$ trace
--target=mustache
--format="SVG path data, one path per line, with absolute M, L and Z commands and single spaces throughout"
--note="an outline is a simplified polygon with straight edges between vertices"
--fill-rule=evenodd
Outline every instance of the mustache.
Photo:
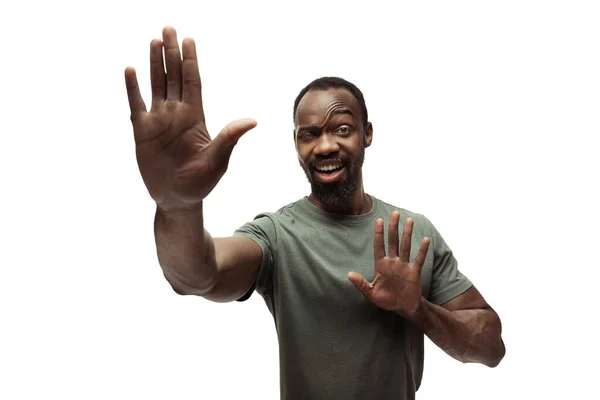
M 350 161 L 350 157 L 344 156 L 334 156 L 336 157 L 328 156 L 316 156 L 310 160 L 309 161 L 308 165 L 312 168 L 316 168 L 317 163 L 321 162 L 325 162 L 329 161 L 334 162 L 338 162 L 342 164 L 342 166 L 344 166 L 348 165 Z

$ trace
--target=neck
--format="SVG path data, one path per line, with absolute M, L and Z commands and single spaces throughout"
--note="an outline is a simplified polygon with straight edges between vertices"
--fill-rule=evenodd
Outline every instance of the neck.
M 372 209 L 372 200 L 364 191 L 362 182 L 360 182 L 356 191 L 352 197 L 345 203 L 332 206 L 324 204 L 312 193 L 308 196 L 308 200 L 317 207 L 325 211 L 338 214 L 351 215 L 359 215 L 367 213 Z

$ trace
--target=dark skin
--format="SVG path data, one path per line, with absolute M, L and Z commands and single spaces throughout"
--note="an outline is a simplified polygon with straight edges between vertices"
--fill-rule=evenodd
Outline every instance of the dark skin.
M 393 311 L 415 324 L 437 345 L 454 358 L 463 362 L 478 362 L 494 368 L 504 356 L 505 349 L 501 336 L 501 325 L 499 317 L 474 287 L 440 306 L 428 302 L 421 294 L 421 283 L 420 274 L 430 242 L 429 238 L 424 238 L 415 259 L 410 261 L 412 229 L 414 222 L 410 219 L 406 220 L 401 241 L 398 233 L 400 216 L 396 211 L 389 220 L 388 255 L 385 254 L 383 223 L 381 219 L 376 222 L 374 243 L 375 257 L 374 264 L 376 273 L 373 282 L 369 282 L 357 273 L 350 272 L 347 277 L 367 299 L 379 307 Z M 303 168 L 307 169 L 313 158 L 346 156 L 355 161 L 360 158 L 358 154 L 372 143 L 373 128 L 371 123 L 364 124 L 358 103 L 351 93 L 344 89 L 332 89 L 325 91 L 309 91 L 300 102 L 298 107 L 295 133 L 297 152 Z M 368 212 L 372 206 L 369 197 L 365 194 L 361 174 L 359 174 L 359 184 L 355 194 L 348 202 L 333 209 L 328 209 L 312 193 L 308 199 L 317 206 L 332 212 L 356 215 Z
M 209 195 L 226 171 L 233 148 L 241 137 L 257 125 L 253 119 L 242 119 L 229 123 L 213 140 L 207 130 L 203 106 L 202 89 L 194 39 L 184 39 L 180 50 L 175 29 L 167 26 L 163 31 L 162 39 L 154 39 L 150 44 L 150 70 L 152 93 L 151 107 L 148 109 L 141 95 L 135 69 L 129 66 L 125 71 L 125 80 L 129 102 L 139 170 L 150 195 L 156 203 L 154 230 L 159 263 L 167 280 L 177 294 L 198 295 L 217 302 L 228 302 L 240 297 L 256 277 L 261 257 L 261 250 L 251 239 L 238 237 L 214 238 L 203 227 L 203 199 Z
M 149 112 L 140 94 L 135 71 L 131 66 L 124 71 L 131 113 L 139 169 L 150 195 L 156 203 L 155 234 L 159 262 L 166 278 L 176 292 L 183 295 L 198 295 L 217 302 L 233 301 L 241 297 L 256 279 L 262 256 L 261 248 L 251 239 L 243 237 L 212 238 L 203 226 L 203 200 L 214 188 L 226 171 L 233 148 L 245 133 L 257 125 L 252 119 L 237 120 L 229 124 L 212 140 L 206 128 L 201 91 L 201 85 L 194 40 L 184 39 L 181 52 L 174 28 L 164 28 L 162 39 L 153 40 L 150 47 L 150 65 L 152 89 L 152 103 Z M 418 255 L 412 262 L 408 258 L 413 221 L 406 220 L 401 243 L 398 235 L 399 215 L 395 212 L 390 219 L 388 252 L 386 256 L 383 244 L 383 221 L 378 219 L 375 229 L 375 279 L 370 283 L 356 273 L 349 273 L 348 278 L 366 298 L 379 307 L 396 312 L 419 327 L 431 340 L 450 355 L 463 362 L 478 362 L 492 367 L 498 364 L 504 355 L 500 319 L 474 287 L 440 306 L 429 303 L 420 293 L 420 272 L 430 239 L 424 238 Z M 312 203 L 331 212 L 356 215 L 368 212 L 371 208 L 371 199 L 364 192 L 361 169 L 363 152 L 372 142 L 373 129 L 370 123 L 364 123 L 357 100 L 346 89 L 332 89 L 324 91 L 309 91 L 300 102 L 296 117 L 295 139 L 300 163 L 309 172 L 317 159 L 347 159 L 349 163 L 337 182 L 343 182 L 356 172 L 356 190 L 344 201 L 334 206 L 324 204 L 313 192 L 308 198 Z
M 348 278 L 367 299 L 377 306 L 397 313 L 417 326 L 437 345 L 448 354 L 461 362 L 480 363 L 490 367 L 496 367 L 505 355 L 505 348 L 501 335 L 501 322 L 497 313 L 493 310 L 474 286 L 440 306 L 431 303 L 421 295 L 421 272 L 430 242 L 429 238 L 424 238 L 415 259 L 410 261 L 412 231 L 414 223 L 410 218 L 406 220 L 400 243 L 398 234 L 400 214 L 395 211 L 391 217 L 388 229 L 388 255 L 385 254 L 383 220 L 377 219 L 374 242 L 375 266 L 375 278 L 371 283 L 355 272 L 348 273 Z
M 337 88 L 324 91 L 310 91 L 303 97 L 299 103 L 296 115 L 296 122 L 297 126 L 294 132 L 297 152 L 301 165 L 306 171 L 316 159 L 336 159 L 348 157 L 355 168 L 358 161 L 358 153 L 371 145 L 373 128 L 370 122 L 365 126 L 360 120 L 361 114 L 359 106 L 351 93 L 344 89 Z M 368 212 L 371 206 L 370 199 L 365 193 L 362 183 L 362 170 L 358 167 L 358 186 L 356 191 L 348 201 L 333 208 L 325 205 L 312 193 L 308 198 L 316 206 L 331 212 L 352 215 L 362 214 Z

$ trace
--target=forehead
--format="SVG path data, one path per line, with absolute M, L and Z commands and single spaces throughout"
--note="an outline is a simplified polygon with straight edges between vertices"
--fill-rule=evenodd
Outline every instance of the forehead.
M 299 102 L 296 114 L 296 124 L 301 125 L 315 123 L 322 123 L 331 111 L 341 108 L 347 108 L 351 110 L 356 120 L 360 119 L 360 108 L 357 100 L 351 92 L 344 88 L 332 88 L 325 90 L 311 90 L 306 93 Z

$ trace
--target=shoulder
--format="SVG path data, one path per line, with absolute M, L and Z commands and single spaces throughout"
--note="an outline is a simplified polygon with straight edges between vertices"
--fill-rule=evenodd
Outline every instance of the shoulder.
M 235 232 L 244 234 L 247 230 L 253 231 L 260 230 L 266 235 L 274 239 L 276 239 L 278 227 L 285 225 L 292 224 L 302 212 L 299 206 L 300 199 L 298 200 L 287 204 L 275 211 L 269 212 L 265 211 L 255 215 L 254 219 L 246 223 Z
M 285 223 L 295 219 L 298 215 L 302 214 L 302 209 L 300 206 L 301 199 L 287 204 L 283 206 L 277 210 L 272 212 L 261 212 L 255 216 L 253 222 L 263 220 L 268 220 L 274 224 L 285 224 Z

